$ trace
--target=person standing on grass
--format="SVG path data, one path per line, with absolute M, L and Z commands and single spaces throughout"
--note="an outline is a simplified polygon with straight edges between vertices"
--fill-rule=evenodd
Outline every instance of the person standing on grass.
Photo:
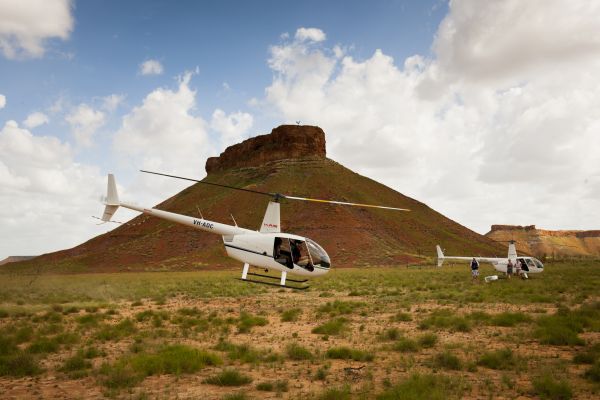
M 513 265 L 512 260 L 509 259 L 508 261 L 507 268 L 507 279 L 510 279 L 512 274 L 513 274 Z
M 520 260 L 517 260 L 516 265 L 516 276 L 520 278 L 521 272 L 522 265 Z
M 475 259 L 477 258 L 473 258 L 471 262 L 472 281 L 475 282 L 477 281 L 479 274 L 479 262 Z

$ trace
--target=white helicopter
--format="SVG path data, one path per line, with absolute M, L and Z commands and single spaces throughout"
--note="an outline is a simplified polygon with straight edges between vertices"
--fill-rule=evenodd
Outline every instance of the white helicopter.
M 534 257 L 529 257 L 517 256 L 515 241 L 511 240 L 508 247 L 508 253 L 507 258 L 474 257 L 456 256 L 445 256 L 440 246 L 436 244 L 437 256 L 437 266 L 440 268 L 445 260 L 453 260 L 470 261 L 474 258 L 479 262 L 484 262 L 491 263 L 495 270 L 506 274 L 507 270 L 508 260 L 510 259 L 515 266 L 518 259 L 521 263 L 523 274 L 526 279 L 528 273 L 541 273 L 544 269 L 543 263 Z
M 409 211 L 409 209 L 306 198 L 240 188 L 155 172 L 141 170 L 141 172 L 174 178 L 269 196 L 274 200 L 269 201 L 260 229 L 256 231 L 239 227 L 235 225 L 229 225 L 207 220 L 202 217 L 198 218 L 121 202 L 118 196 L 114 175 L 108 174 L 107 195 L 103 202 L 105 207 L 101 221 L 110 222 L 112 217 L 119 207 L 123 207 L 194 228 L 221 235 L 228 256 L 244 263 L 241 280 L 256 283 L 299 289 L 305 289 L 309 286 L 286 286 L 286 279 L 292 282 L 301 283 L 307 282 L 307 279 L 301 280 L 287 279 L 287 272 L 306 277 L 314 277 L 324 275 L 330 270 L 331 264 L 330 258 L 324 249 L 311 239 L 293 234 L 280 232 L 280 199 L 287 199 L 403 211 Z M 248 275 L 277 279 L 277 277 L 249 272 L 249 266 L 259 267 L 266 271 L 270 269 L 281 271 L 280 284 L 248 279 Z

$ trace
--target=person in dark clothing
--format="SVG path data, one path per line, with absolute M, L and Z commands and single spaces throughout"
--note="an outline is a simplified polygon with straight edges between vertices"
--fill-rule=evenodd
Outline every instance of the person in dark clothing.
M 475 282 L 477 281 L 479 274 L 479 263 L 476 258 L 473 258 L 471 262 L 472 281 Z

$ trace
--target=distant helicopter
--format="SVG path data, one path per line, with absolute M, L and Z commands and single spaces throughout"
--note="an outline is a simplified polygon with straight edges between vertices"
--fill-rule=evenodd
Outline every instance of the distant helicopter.
M 474 258 L 478 261 L 491 263 L 495 270 L 506 274 L 507 270 L 508 260 L 510 259 L 514 266 L 518 259 L 521 263 L 521 268 L 524 273 L 524 277 L 527 278 L 527 273 L 541 273 L 544 269 L 543 263 L 534 257 L 529 257 L 517 256 L 515 241 L 511 240 L 508 247 L 508 254 L 506 258 L 475 257 L 459 256 L 445 256 L 440 246 L 436 244 L 437 258 L 437 266 L 440 268 L 445 260 L 455 260 L 470 261 Z
M 142 170 L 141 172 L 185 180 L 210 185 L 268 196 L 273 199 L 269 202 L 260 229 L 256 231 L 239 227 L 235 225 L 229 225 L 207 220 L 202 217 L 197 218 L 151 208 L 147 208 L 119 201 L 114 174 L 108 174 L 107 196 L 104 200 L 105 209 L 101 221 L 110 222 L 112 217 L 119 207 L 123 207 L 205 231 L 221 235 L 228 256 L 244 263 L 241 280 L 250 282 L 296 289 L 305 289 L 309 286 L 286 286 L 286 280 L 297 283 L 306 283 L 307 279 L 301 280 L 287 279 L 287 272 L 306 277 L 316 277 L 326 274 L 331 269 L 331 260 L 325 250 L 314 241 L 308 238 L 280 231 L 280 200 L 285 199 L 375 208 L 400 211 L 410 211 L 407 209 L 383 206 L 306 198 L 286 195 L 278 193 L 271 193 L 207 182 L 189 178 Z M 281 278 L 248 272 L 250 266 L 263 268 L 266 272 L 270 269 L 281 271 Z M 248 275 L 279 280 L 279 284 L 258 280 L 248 279 Z

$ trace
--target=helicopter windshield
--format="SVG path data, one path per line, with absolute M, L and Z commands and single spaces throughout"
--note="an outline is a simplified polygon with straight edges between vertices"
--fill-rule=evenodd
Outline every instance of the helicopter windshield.
M 536 267 L 540 269 L 543 269 L 544 267 L 542 262 L 537 259 L 534 258 L 533 261 Z
M 306 243 L 308 246 L 309 251 L 314 265 L 319 266 L 323 268 L 330 268 L 330 259 L 328 255 L 322 247 L 321 247 L 315 242 L 309 239 L 306 239 Z

